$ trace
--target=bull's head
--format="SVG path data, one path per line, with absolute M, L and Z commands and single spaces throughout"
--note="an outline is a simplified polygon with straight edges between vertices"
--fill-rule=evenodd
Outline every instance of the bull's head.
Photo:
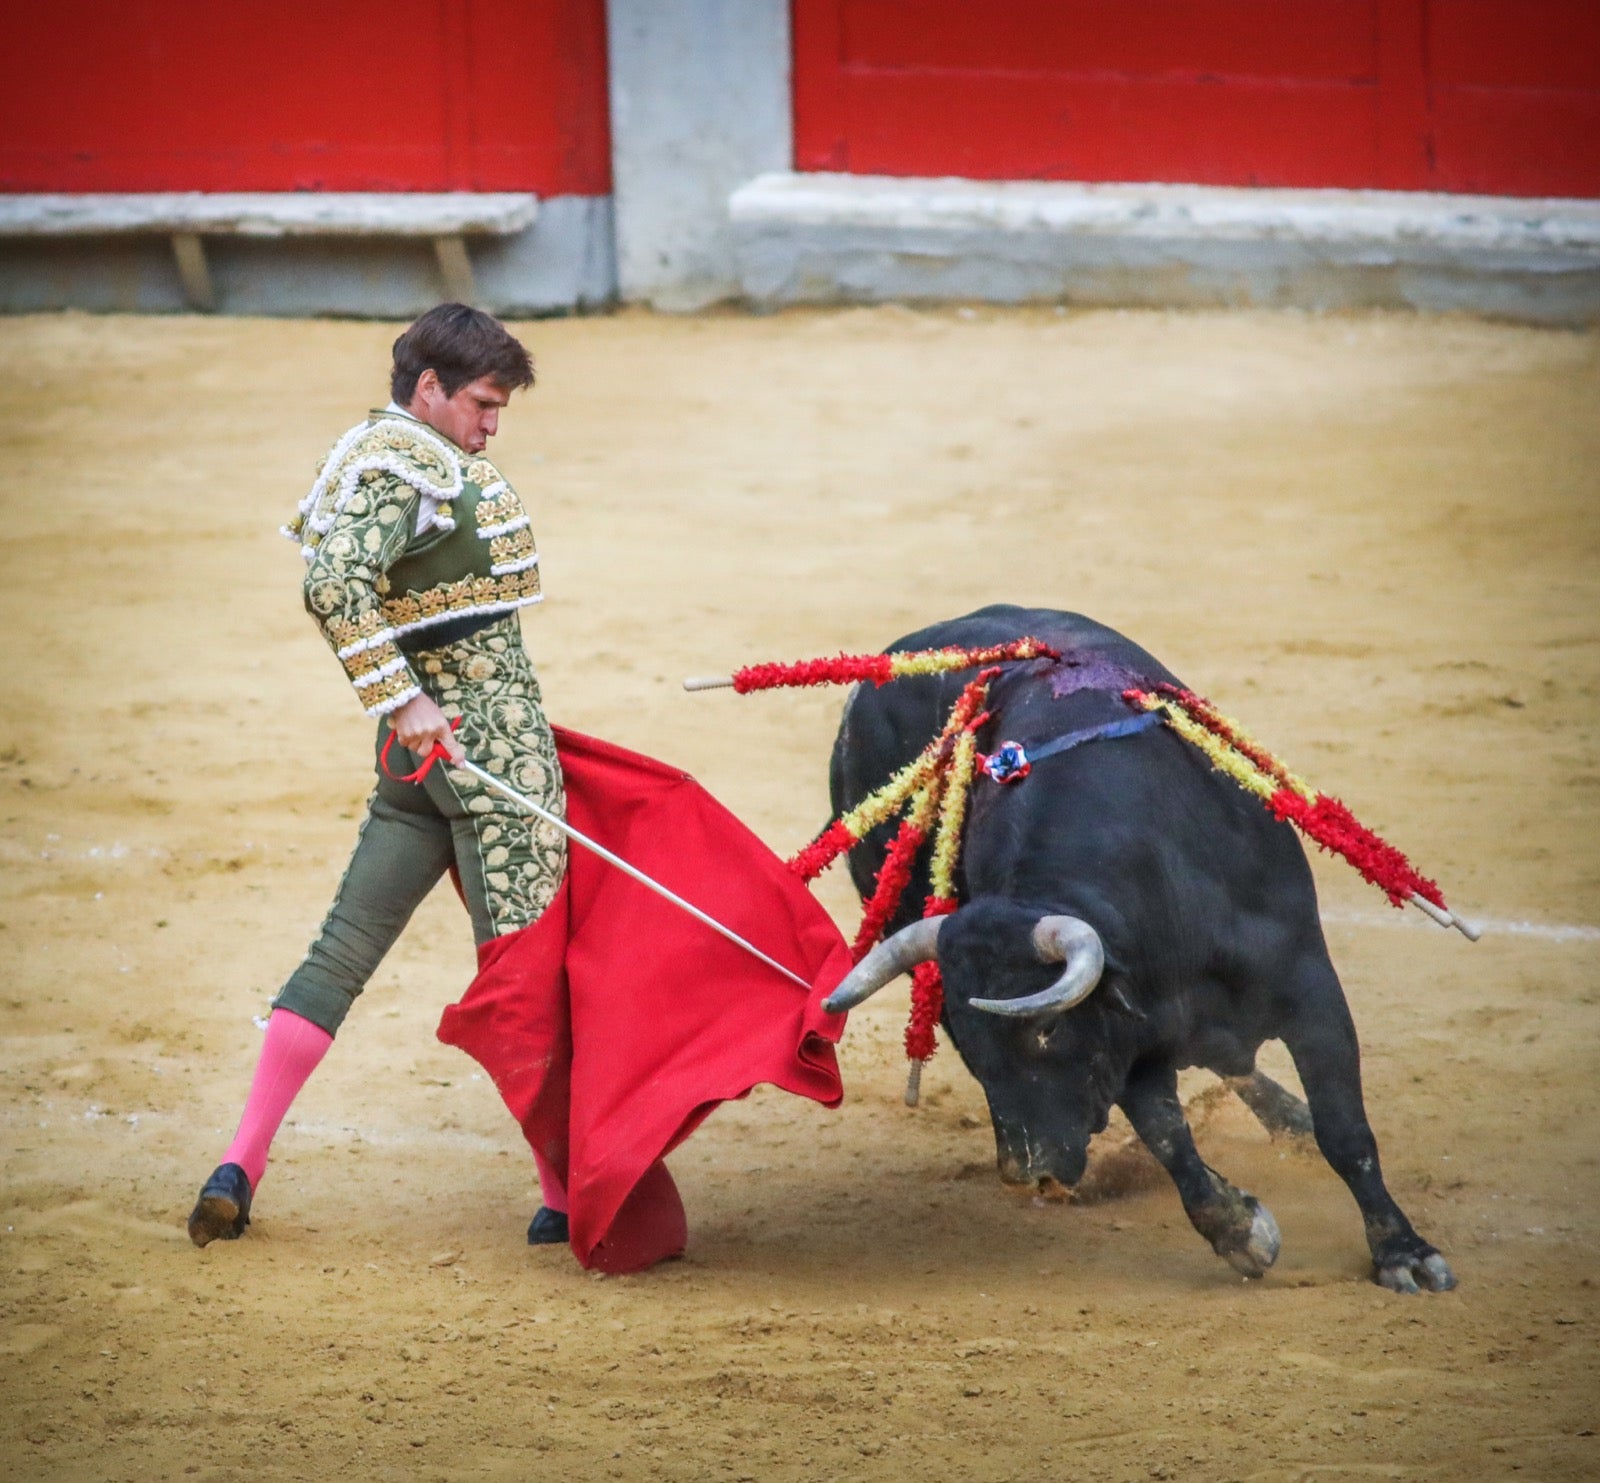
M 1090 1134 L 1102 1127 L 1109 1102 L 1104 1049 L 1075 1028 L 1073 1010 L 1093 993 L 1105 969 L 1105 952 L 1098 931 L 1078 917 L 1031 912 L 1013 902 L 990 898 L 975 901 L 951 916 L 920 920 L 875 947 L 827 999 L 826 1008 L 836 1012 L 855 1007 L 900 974 L 936 958 L 944 980 L 946 1023 L 962 1059 L 984 1088 L 994 1127 L 1000 1176 L 1006 1183 L 1054 1192 L 1082 1177 Z

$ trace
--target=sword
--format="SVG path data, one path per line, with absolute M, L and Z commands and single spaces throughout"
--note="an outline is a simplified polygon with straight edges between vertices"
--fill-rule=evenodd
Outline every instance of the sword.
M 447 766 L 458 767 L 479 779 L 630 877 L 778 972 L 809 993 L 812 985 L 715 919 L 565 821 L 469 760 L 451 764 L 440 746 L 436 751 Z

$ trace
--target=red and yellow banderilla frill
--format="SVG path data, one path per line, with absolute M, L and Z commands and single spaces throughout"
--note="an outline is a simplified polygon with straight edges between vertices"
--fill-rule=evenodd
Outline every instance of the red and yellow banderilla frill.
M 1171 684 L 1157 684 L 1148 689 L 1131 688 L 1123 692 L 1124 701 L 1142 710 L 1158 713 L 1174 731 L 1200 750 L 1216 768 L 1263 801 L 1278 819 L 1290 821 L 1318 846 L 1344 857 L 1368 882 L 1380 888 L 1397 908 L 1410 901 L 1443 925 L 1454 926 L 1473 941 L 1480 932 L 1450 912 L 1438 884 L 1421 874 L 1404 854 L 1358 821 L 1342 801 L 1312 788 L 1203 697 Z
M 970 650 L 955 648 L 886 655 L 839 656 L 792 665 L 759 665 L 736 672 L 733 688 L 747 690 L 870 680 L 877 685 L 907 675 L 926 675 L 984 666 L 959 694 L 942 729 L 919 756 L 832 824 L 790 861 L 790 867 L 808 882 L 866 837 L 872 829 L 903 813 L 901 824 L 891 842 L 851 950 L 858 963 L 883 935 L 909 885 L 916 858 L 932 834 L 931 890 L 924 903 L 923 918 L 949 914 L 959 905 L 954 876 L 960 857 L 969 791 L 979 762 L 975 733 L 991 718 L 986 707 L 989 685 L 1007 662 L 1059 657 L 1058 651 L 1032 638 L 1010 644 Z M 927 961 L 913 969 L 910 1016 L 905 1033 L 905 1049 L 912 1066 L 907 1092 L 907 1102 L 916 1102 L 921 1068 L 938 1047 L 934 1031 L 943 1011 L 943 985 L 937 961 Z

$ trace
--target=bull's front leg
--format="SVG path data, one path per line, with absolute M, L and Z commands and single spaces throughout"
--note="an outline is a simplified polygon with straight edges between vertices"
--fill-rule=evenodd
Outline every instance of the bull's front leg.
M 1245 1277 L 1262 1277 L 1277 1259 L 1281 1243 L 1277 1226 L 1269 1210 L 1252 1196 L 1237 1189 L 1203 1162 L 1197 1151 L 1177 1093 L 1176 1070 L 1169 1064 L 1135 1066 L 1118 1101 L 1139 1137 L 1171 1175 L 1190 1221 L 1216 1252 Z
M 1245 1103 L 1271 1137 L 1311 1137 L 1314 1131 L 1312 1118 L 1306 1103 L 1260 1071 L 1255 1071 L 1247 1076 L 1224 1077 L 1225 1084 Z
M 1284 1037 L 1307 1095 L 1318 1146 L 1331 1167 L 1347 1184 L 1361 1211 L 1378 1283 L 1396 1292 L 1445 1291 L 1457 1285 L 1453 1272 L 1439 1251 L 1420 1237 L 1387 1189 L 1383 1179 L 1376 1140 L 1367 1121 L 1362 1094 L 1359 1045 L 1344 995 L 1331 963 L 1307 964 L 1296 999 L 1296 1019 Z

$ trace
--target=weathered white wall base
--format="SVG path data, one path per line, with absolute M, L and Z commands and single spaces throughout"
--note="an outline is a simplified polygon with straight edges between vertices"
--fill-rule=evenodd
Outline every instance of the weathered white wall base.
M 1238 190 L 1183 186 L 921 180 L 773 172 L 733 191 L 729 204 L 743 295 L 753 305 L 891 301 L 1055 302 L 1100 305 L 1242 305 L 1458 309 L 1541 323 L 1583 323 L 1600 319 L 1600 203 L 1374 192 Z

